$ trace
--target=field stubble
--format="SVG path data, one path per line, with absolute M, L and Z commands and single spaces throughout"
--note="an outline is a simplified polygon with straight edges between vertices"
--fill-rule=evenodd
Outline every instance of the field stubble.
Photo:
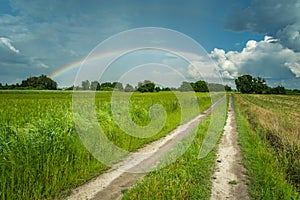
M 300 115 L 299 96 L 287 96 L 265 95 L 234 95 L 241 111 L 246 117 L 250 124 L 253 130 L 257 132 L 262 140 L 267 142 L 271 148 L 275 151 L 275 156 L 278 160 L 282 168 L 287 175 L 287 180 L 295 186 L 300 193 L 300 127 L 300 123 L 299 119 Z

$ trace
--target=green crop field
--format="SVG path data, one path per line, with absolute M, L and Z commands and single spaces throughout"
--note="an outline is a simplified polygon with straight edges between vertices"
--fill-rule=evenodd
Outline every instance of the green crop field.
M 249 177 L 249 190 L 253 199 L 299 199 L 300 185 L 300 123 L 299 119 L 300 111 L 300 96 L 278 95 L 257 95 L 235 94 L 234 97 L 237 115 L 238 130 L 240 134 L 240 142 L 244 160 L 244 164 L 247 169 L 247 173 Z
M 98 161 L 86 150 L 78 136 L 75 126 L 72 110 L 72 92 L 5 91 L 1 91 L 0 97 L 0 199 L 48 199 L 66 196 L 72 188 L 103 172 L 107 167 Z M 124 133 L 114 122 L 111 111 L 111 92 L 97 92 L 95 96 L 95 108 L 98 120 L 107 137 L 115 144 L 121 148 L 130 151 L 134 151 L 145 144 L 164 136 L 181 123 L 181 117 L 183 117 L 182 122 L 188 121 L 198 114 L 193 108 L 198 105 L 201 112 L 211 105 L 211 96 L 207 93 L 197 93 L 197 97 L 193 98 L 187 93 L 177 93 L 184 99 L 181 103 L 186 105 L 180 105 L 174 93 L 170 92 L 151 93 L 144 94 L 138 93 L 134 93 L 130 100 L 130 111 L 132 120 L 137 124 L 142 125 L 146 125 L 150 122 L 149 111 L 150 106 L 154 104 L 161 104 L 168 115 L 166 121 L 160 132 L 149 138 L 137 138 Z M 183 106 L 187 109 L 188 115 L 182 115 L 180 107 Z M 128 97 L 128 93 L 120 93 L 116 95 L 121 99 L 124 97 Z M 213 96 L 219 97 L 223 94 L 217 94 Z
M 104 172 L 108 167 L 94 158 L 92 154 L 85 148 L 78 134 L 73 114 L 73 93 L 61 91 L 0 91 L 0 116 L 0 199 L 44 199 L 63 198 L 67 196 L 73 188 Z M 237 116 L 237 127 L 240 135 L 239 140 L 243 156 L 243 164 L 247 170 L 249 191 L 252 199 L 299 199 L 300 158 L 300 124 L 299 120 L 300 110 L 299 104 L 300 96 L 284 95 L 257 95 L 233 94 L 234 103 Z M 96 92 L 93 98 L 97 119 L 107 138 L 119 147 L 127 151 L 134 151 L 146 144 L 162 137 L 167 134 L 180 124 L 188 121 L 207 108 L 215 101 L 223 95 L 222 93 L 198 93 L 194 96 L 186 92 L 133 93 L 131 97 L 129 93 L 119 92 Z M 210 195 L 210 178 L 213 172 L 216 148 L 205 157 L 201 159 L 197 157 L 207 129 L 211 122 L 222 124 L 214 131 L 222 133 L 222 127 L 225 121 L 224 108 L 228 104 L 224 101 L 214 113 L 214 119 L 208 118 L 191 134 L 195 137 L 191 146 L 180 158 L 173 163 L 159 170 L 148 173 L 145 178 L 129 191 L 124 191 L 124 199 L 144 199 L 175 198 L 179 196 L 185 198 L 208 199 Z M 150 107 L 156 104 L 162 105 L 167 115 L 163 128 L 156 134 L 150 137 L 140 138 L 128 134 L 117 125 L 112 116 L 112 106 L 111 98 L 114 93 L 117 103 L 117 110 L 123 110 L 122 100 L 130 99 L 129 108 L 131 118 L 138 126 L 146 126 L 151 122 L 150 113 Z M 83 99 L 91 98 L 91 92 L 81 92 L 79 96 Z M 174 150 L 174 154 L 185 145 L 185 141 L 181 141 Z M 172 157 L 172 151 L 165 158 Z M 81 104 L 83 110 L 87 105 Z M 88 118 L 85 125 L 90 123 Z M 184 113 L 181 108 L 185 109 Z

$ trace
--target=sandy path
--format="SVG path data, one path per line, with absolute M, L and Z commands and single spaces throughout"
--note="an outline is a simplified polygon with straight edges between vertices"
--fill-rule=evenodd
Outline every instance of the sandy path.
M 236 127 L 236 122 L 235 113 L 233 109 L 232 100 L 230 96 L 228 112 L 228 116 L 219 148 L 217 157 L 216 162 L 217 168 L 212 178 L 212 189 L 211 198 L 212 200 L 219 199 L 242 199 L 240 200 L 250 199 L 248 193 L 247 187 L 245 183 L 246 177 L 243 172 L 246 171 L 241 164 L 242 160 L 242 156 L 240 150 L 237 139 L 238 139 L 238 133 Z
M 135 153 L 131 154 L 122 161 L 118 163 L 106 172 L 93 179 L 87 183 L 73 190 L 71 195 L 66 199 L 70 200 L 77 199 L 75 200 L 86 199 L 103 199 L 107 200 L 112 199 L 120 199 L 122 196 L 122 191 L 127 190 L 133 186 L 138 180 L 144 176 L 146 171 L 156 166 L 159 160 L 180 141 L 184 138 L 202 121 L 217 107 L 219 103 L 225 99 L 224 97 L 214 104 L 202 114 L 185 124 L 179 126 L 168 135 L 164 137 L 159 140 L 153 142 L 140 149 Z M 128 173 L 128 171 L 133 172 L 141 172 L 139 173 Z

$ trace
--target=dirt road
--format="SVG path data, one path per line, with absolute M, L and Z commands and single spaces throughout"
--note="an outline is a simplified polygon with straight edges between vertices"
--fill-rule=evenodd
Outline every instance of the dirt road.
M 147 145 L 136 152 L 131 154 L 122 161 L 118 163 L 109 170 L 85 184 L 73 190 L 71 195 L 67 198 L 68 200 L 93 199 L 97 200 L 102 199 L 108 200 L 111 199 L 118 199 L 122 197 L 122 191 L 126 190 L 133 186 L 140 178 L 142 178 L 149 169 L 155 167 L 160 159 L 180 141 L 191 133 L 191 131 L 213 111 L 225 98 L 222 98 L 202 114 L 185 124 L 179 126 L 167 136 Z M 138 173 L 131 173 L 133 172 L 140 172 Z
M 219 145 L 218 153 L 216 161 L 216 170 L 212 178 L 212 187 L 211 200 L 220 199 L 234 199 L 243 200 L 250 199 L 248 193 L 247 187 L 245 183 L 246 177 L 244 174 L 245 170 L 241 164 L 242 160 L 242 156 L 240 150 L 237 139 L 238 139 L 238 133 L 236 127 L 236 120 L 231 98 L 230 97 L 230 101 L 228 111 L 228 116 L 221 141 Z

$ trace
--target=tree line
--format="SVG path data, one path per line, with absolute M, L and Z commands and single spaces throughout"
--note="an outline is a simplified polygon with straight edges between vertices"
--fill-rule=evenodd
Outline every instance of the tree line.
M 223 84 L 209 83 L 201 80 L 196 82 L 185 82 L 185 81 L 181 83 L 180 87 L 177 88 L 173 87 L 160 87 L 153 82 L 149 80 L 145 80 L 142 82 L 138 82 L 137 86 L 133 86 L 129 84 L 127 84 L 123 88 L 123 84 L 119 82 L 108 82 L 100 83 L 97 81 L 93 81 L 91 82 L 87 80 L 83 81 L 82 80 L 81 86 L 73 86 L 69 88 L 66 89 L 71 90 L 88 90 L 107 91 L 111 91 L 116 90 L 114 91 L 134 92 L 136 91 L 144 93 L 144 92 L 148 92 L 171 91 L 178 91 L 185 92 L 192 91 L 199 92 L 220 91 L 224 91 L 224 89 L 227 91 L 232 91 L 231 87 L 222 85 Z
M 129 84 L 125 84 L 125 88 L 122 83 L 118 82 L 106 82 L 100 83 L 97 81 L 92 81 L 86 80 L 81 82 L 81 86 L 74 86 L 67 88 L 63 88 L 66 90 L 83 90 L 106 91 L 114 91 L 135 92 L 135 91 L 144 93 L 145 92 L 173 91 L 179 91 L 184 92 L 193 91 L 197 92 L 228 91 L 232 91 L 232 88 L 230 86 L 221 84 L 213 83 L 208 83 L 202 80 L 194 82 L 190 82 L 184 81 L 178 88 L 172 87 L 160 87 L 153 82 L 149 80 L 145 80 L 142 82 L 138 82 L 137 86 L 133 86 Z M 255 78 L 250 75 L 243 75 L 235 79 L 236 88 L 238 92 L 252 94 L 300 94 L 300 90 L 288 90 L 281 86 L 273 87 L 269 87 L 264 79 L 259 77 Z M 18 83 L 10 85 L 7 84 L 3 85 L 0 82 L 0 89 L 4 89 L 37 90 L 58 90 L 58 84 L 53 80 L 45 75 L 41 74 L 43 75 L 36 77 L 34 76 L 22 81 L 21 84 Z
M 58 83 L 53 80 L 45 75 L 41 74 L 43 75 L 36 77 L 30 77 L 25 80 L 22 80 L 21 84 L 18 83 L 9 85 L 8 84 L 2 85 L 0 82 L 0 89 L 11 89 L 30 90 L 57 90 Z

